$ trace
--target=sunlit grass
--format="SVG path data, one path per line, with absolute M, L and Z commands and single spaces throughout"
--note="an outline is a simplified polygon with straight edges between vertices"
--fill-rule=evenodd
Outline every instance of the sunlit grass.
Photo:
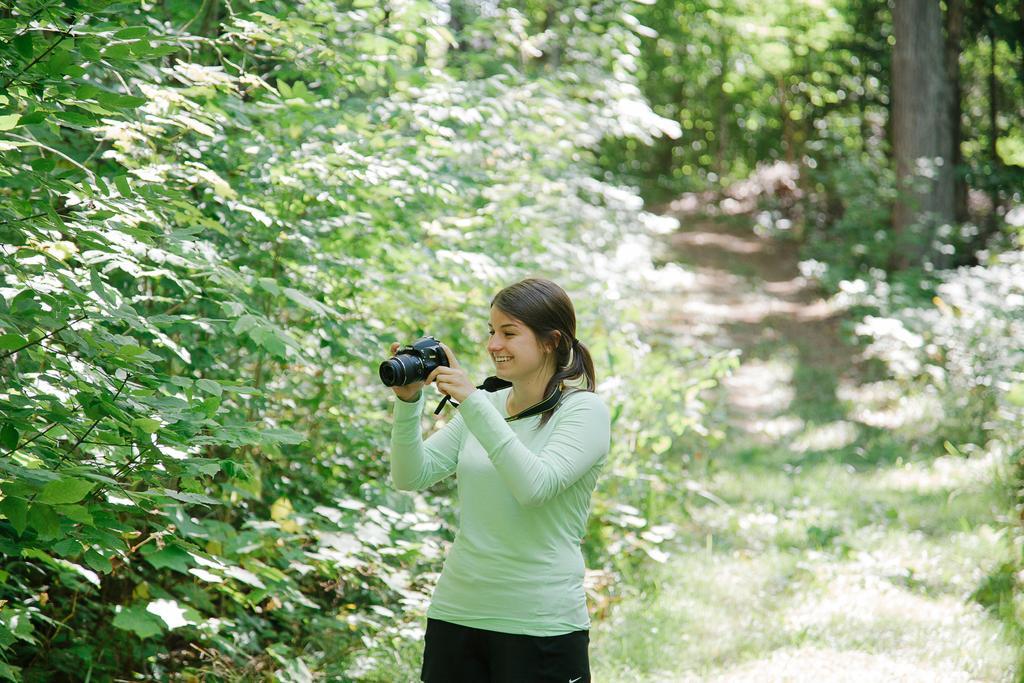
M 1004 503 L 992 480 L 991 461 L 947 457 L 905 465 L 886 453 L 875 467 L 858 469 L 842 461 L 843 452 L 815 464 L 793 465 L 795 454 L 754 445 L 735 454 L 735 460 L 721 464 L 705 485 L 729 505 L 694 504 L 684 528 L 694 547 L 677 550 L 668 564 L 657 569 L 661 590 L 624 605 L 608 622 L 596 625 L 592 641 L 595 681 L 1014 681 L 1015 650 L 1021 646 L 970 594 L 1013 551 L 990 523 Z
M 962 457 L 926 451 L 914 438 L 927 418 L 913 401 L 899 400 L 880 384 L 862 394 L 812 379 L 819 373 L 786 370 L 786 362 L 777 358 L 757 361 L 740 372 L 726 388 L 734 408 L 742 417 L 728 446 L 711 459 L 700 483 L 727 503 L 689 502 L 679 525 L 693 546 L 676 551 L 667 565 L 657 568 L 661 589 L 624 603 L 607 622 L 594 625 L 592 657 L 596 681 L 1015 681 L 1015 659 L 1022 644 L 970 596 L 1013 551 L 991 524 L 1007 508 L 995 456 Z M 869 419 L 841 419 L 857 396 L 879 412 L 891 406 L 903 409 L 898 423 L 873 425 Z M 802 377 L 803 390 L 789 389 Z M 791 350 L 782 357 L 797 362 Z
M 776 620 L 789 600 L 793 577 L 800 572 L 794 557 L 781 553 L 732 557 L 718 553 L 707 556 L 701 547 L 680 551 L 671 562 L 657 569 L 660 591 L 627 602 L 607 621 L 592 628 L 592 666 L 595 681 L 644 681 L 673 680 L 682 672 L 707 673 L 727 663 L 752 657 L 785 644 L 788 638 L 774 629 L 762 628 L 761 624 Z

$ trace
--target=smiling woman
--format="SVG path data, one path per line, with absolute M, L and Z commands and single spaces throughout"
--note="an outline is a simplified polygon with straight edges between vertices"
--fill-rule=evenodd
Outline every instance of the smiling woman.
M 592 494 L 610 448 L 610 415 L 602 399 L 596 395 L 592 359 L 575 337 L 575 316 L 570 297 L 552 281 L 533 277 L 505 288 L 491 302 L 488 349 L 497 373 L 480 387 L 504 386 L 494 392 L 473 386 L 448 347 L 449 365 L 436 368 L 427 379 L 459 403 L 456 417 L 424 441 L 419 427 L 424 393 L 395 402 L 392 436 L 391 482 L 400 490 L 419 490 L 455 473 L 460 504 L 458 530 L 427 610 L 427 624 L 421 676 L 422 681 L 564 681 L 589 682 L 589 616 L 583 584 L 585 568 L 581 550 Z M 587 386 L 566 391 L 565 380 L 583 377 Z
M 496 366 L 496 377 L 512 383 L 506 408 L 512 415 L 540 402 L 557 390 L 564 390 L 564 380 L 585 377 L 587 390 L 592 392 L 596 387 L 593 364 L 588 351 L 575 337 L 576 319 L 571 300 L 561 287 L 548 279 L 530 278 L 504 289 L 495 296 L 491 303 L 488 351 Z M 552 412 L 545 411 L 540 422 L 541 427 L 551 418 Z

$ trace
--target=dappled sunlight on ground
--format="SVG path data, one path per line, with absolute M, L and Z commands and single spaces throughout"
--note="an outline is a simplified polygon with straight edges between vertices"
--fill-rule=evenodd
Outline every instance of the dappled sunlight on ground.
M 988 452 L 968 457 L 958 456 L 940 456 L 927 461 L 909 462 L 895 468 L 879 470 L 874 475 L 873 485 L 879 488 L 897 491 L 910 491 L 922 493 L 968 488 L 977 490 L 985 487 L 991 482 L 1001 463 L 996 453 Z
M 840 521 L 840 514 L 837 510 L 817 506 L 795 507 L 775 511 L 768 505 L 759 503 L 748 509 L 741 509 L 735 506 L 718 506 L 706 505 L 691 509 L 693 528 L 700 538 L 711 534 L 712 543 L 725 537 L 731 547 L 737 547 L 747 550 L 760 550 L 777 545 L 789 545 L 804 546 L 808 541 L 808 528 L 814 527 L 822 533 Z
M 938 397 L 918 394 L 913 396 L 906 396 L 895 381 L 880 381 L 861 385 L 841 383 L 837 389 L 837 397 L 850 405 L 850 418 L 866 425 L 880 429 L 899 430 L 901 434 L 910 438 L 929 434 L 939 425 L 943 415 L 943 407 Z
M 794 435 L 804 429 L 806 422 L 802 419 L 793 415 L 783 415 L 768 419 L 752 420 L 746 423 L 746 429 L 752 434 L 757 435 L 767 442 L 777 442 L 786 437 Z
M 911 585 L 927 593 L 948 593 L 963 598 L 976 588 L 991 568 L 1007 558 L 1013 551 L 1006 546 L 1001 534 L 988 525 L 982 525 L 969 532 L 956 532 L 937 539 L 915 530 L 897 533 L 883 525 L 869 525 L 850 532 L 844 539 L 854 548 L 860 549 L 853 555 L 859 571 L 884 578 L 896 584 Z
M 842 343 L 837 316 L 798 273 L 794 252 L 732 224 L 723 227 L 704 222 L 669 239 L 672 254 L 695 274 L 681 279 L 676 295 L 654 297 L 648 323 L 655 334 L 694 336 L 742 351 L 740 368 L 722 382 L 719 395 L 729 423 L 725 441 L 693 481 L 711 495 L 685 502 L 675 521 L 680 530 L 668 562 L 655 569 L 654 591 L 616 605 L 606 622 L 596 622 L 591 633 L 594 680 L 611 682 L 908 682 L 1013 681 L 1016 652 L 994 616 L 970 597 L 993 571 L 1017 551 L 989 525 L 1003 505 L 993 485 L 1006 454 L 962 456 L 915 451 L 914 439 L 933 434 L 943 414 L 936 396 L 907 396 L 894 381 L 861 381 L 861 352 Z
M 750 361 L 743 364 L 734 374 L 723 381 L 730 406 L 741 413 L 756 413 L 774 415 L 787 409 L 795 395 L 792 385 L 793 368 L 791 364 L 783 361 L 772 360 L 770 361 Z
M 790 444 L 789 448 L 796 452 L 819 451 L 838 450 L 855 442 L 859 434 L 857 426 L 852 422 L 840 420 L 813 427 L 805 431 Z
M 753 236 L 745 236 L 717 231 L 707 231 L 691 230 L 673 235 L 671 239 L 675 247 L 685 248 L 689 245 L 704 246 L 711 245 L 734 254 L 751 254 L 765 251 L 765 242 Z
M 783 622 L 786 629 L 805 634 L 813 632 L 816 640 L 837 645 L 854 645 L 868 641 L 885 640 L 887 649 L 899 649 L 910 646 L 930 658 L 940 656 L 953 644 L 963 645 L 977 638 L 985 620 L 984 609 L 979 605 L 965 602 L 958 596 L 923 596 L 875 574 L 862 572 L 863 562 L 841 564 L 831 563 L 819 565 L 820 572 L 831 575 L 826 581 L 823 589 L 805 594 L 801 600 L 786 610 Z M 889 558 L 883 558 L 882 563 L 892 572 L 898 568 Z M 870 570 L 877 569 L 872 555 L 867 565 Z

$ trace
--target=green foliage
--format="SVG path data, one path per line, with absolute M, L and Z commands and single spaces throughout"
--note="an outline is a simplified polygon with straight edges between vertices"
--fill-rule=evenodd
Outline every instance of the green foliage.
M 344 678 L 358 653 L 378 642 L 414 638 L 441 555 L 437 538 L 444 496 L 407 496 L 386 485 L 388 394 L 375 371 L 390 342 L 430 332 L 445 340 L 476 375 L 484 376 L 487 301 L 496 289 L 530 272 L 542 272 L 579 291 L 580 337 L 593 349 L 602 382 L 627 386 L 661 374 L 688 388 L 681 415 L 615 395 L 618 425 L 643 452 L 665 453 L 664 441 L 702 430 L 699 389 L 719 368 L 679 371 L 645 360 L 651 349 L 618 331 L 638 299 L 616 300 L 633 267 L 610 259 L 626 235 L 645 228 L 636 195 L 596 179 L 598 146 L 607 136 L 656 134 L 668 125 L 645 106 L 624 56 L 637 39 L 625 6 L 560 8 L 550 31 L 531 33 L 523 16 L 545 11 L 538 6 L 483 15 L 483 9 L 459 6 L 453 23 L 431 3 L 268 3 L 221 6 L 219 2 L 120 3 L 80 0 L 72 7 L 36 0 L 0 12 L 0 273 L 0 548 L 0 675 L 17 680 L 216 677 L 223 680 Z M 589 551 L 609 570 L 630 558 L 604 536 Z M 588 24 L 561 20 L 581 11 L 592 12 Z

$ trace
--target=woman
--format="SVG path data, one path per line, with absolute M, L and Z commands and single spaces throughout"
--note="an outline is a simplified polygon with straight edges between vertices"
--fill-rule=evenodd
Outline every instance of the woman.
M 446 345 L 449 367 L 439 366 L 422 382 L 392 388 L 396 395 L 392 441 L 391 482 L 400 490 L 420 490 L 456 472 L 460 505 L 459 527 L 428 608 L 421 680 L 430 683 L 541 683 L 590 683 L 588 648 L 590 623 L 583 584 L 584 564 L 581 549 L 592 493 L 610 447 L 610 416 L 597 394 L 593 362 L 587 349 L 575 337 L 575 310 L 567 294 L 553 281 L 531 277 L 501 290 L 491 301 L 488 350 L 497 374 L 476 388 Z M 434 384 L 458 404 L 457 413 L 444 427 L 423 441 L 420 429 L 424 385 Z M 567 388 L 563 381 L 583 377 L 586 388 Z

